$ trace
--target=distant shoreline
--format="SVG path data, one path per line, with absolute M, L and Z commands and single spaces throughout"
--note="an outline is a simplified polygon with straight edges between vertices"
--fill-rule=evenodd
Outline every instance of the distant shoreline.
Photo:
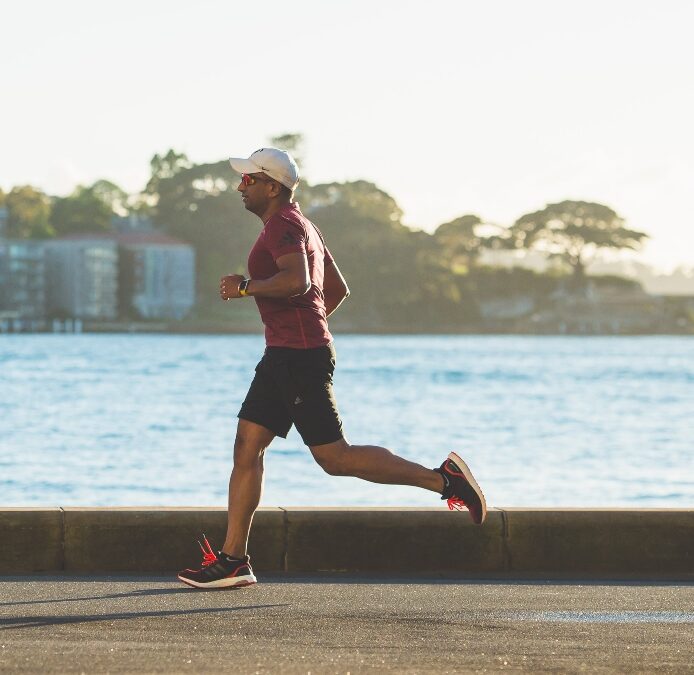
M 694 329 L 687 327 L 680 330 L 669 329 L 660 331 L 650 330 L 615 331 L 539 330 L 538 331 L 505 329 L 500 326 L 480 326 L 463 329 L 456 327 L 440 327 L 435 330 L 418 327 L 393 326 L 389 327 L 339 326 L 330 327 L 333 335 L 457 335 L 540 336 L 613 337 L 642 336 L 676 336 L 681 337 L 694 336 Z M 137 322 L 84 322 L 79 330 L 69 329 L 52 330 L 50 325 L 42 329 L 12 330 L 1 331 L 0 335 L 55 334 L 77 335 L 82 334 L 112 334 L 187 335 L 252 335 L 263 336 L 262 328 L 246 326 L 231 327 L 226 322 L 202 322 L 195 324 L 180 324 Z

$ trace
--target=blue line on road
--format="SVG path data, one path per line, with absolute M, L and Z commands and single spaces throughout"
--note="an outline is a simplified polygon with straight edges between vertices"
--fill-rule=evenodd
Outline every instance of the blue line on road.
M 617 624 L 648 623 L 673 624 L 694 623 L 694 613 L 690 612 L 664 611 L 619 611 L 615 612 L 595 611 L 517 611 L 515 612 L 492 612 L 476 615 L 476 619 L 490 619 L 506 621 L 525 621 L 563 623 L 600 623 Z

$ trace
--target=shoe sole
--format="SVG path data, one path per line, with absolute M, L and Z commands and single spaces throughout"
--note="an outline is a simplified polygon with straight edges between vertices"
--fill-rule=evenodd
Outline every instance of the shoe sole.
M 205 583 L 201 583 L 179 576 L 177 578 L 184 583 L 192 587 L 199 588 L 224 588 L 250 586 L 258 582 L 254 575 L 247 575 L 221 579 Z
M 486 517 L 487 510 L 485 497 L 480 487 L 475 479 L 466 463 L 456 453 L 452 452 L 448 454 L 448 459 L 452 461 L 460 468 L 468 482 L 479 497 L 481 504 L 481 518 L 480 522 L 475 524 L 482 525 Z

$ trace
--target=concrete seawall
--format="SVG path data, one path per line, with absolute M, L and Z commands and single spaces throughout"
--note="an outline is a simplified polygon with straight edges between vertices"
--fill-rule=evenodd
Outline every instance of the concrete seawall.
M 492 508 L 483 527 L 473 526 L 467 514 L 450 512 L 442 508 L 338 508 L 278 507 L 261 509 L 256 513 L 249 548 L 255 570 L 259 572 L 439 575 L 466 578 L 604 578 L 678 580 L 694 580 L 694 509 L 568 509 Z M 214 546 L 222 546 L 226 519 L 225 509 L 192 507 L 57 508 L 0 508 L 0 574 L 63 571 L 77 573 L 129 572 L 133 573 L 166 572 L 198 564 L 200 557 L 196 542 L 204 531 Z

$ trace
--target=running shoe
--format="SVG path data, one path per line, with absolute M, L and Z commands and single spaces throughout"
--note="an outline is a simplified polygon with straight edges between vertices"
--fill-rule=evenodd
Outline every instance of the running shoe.
M 449 510 L 460 510 L 467 508 L 474 523 L 480 525 L 484 522 L 486 515 L 486 502 L 483 494 L 479 486 L 465 462 L 455 453 L 451 452 L 439 468 L 433 469 L 443 476 L 445 485 L 442 495 L 442 500 L 447 500 Z
M 250 565 L 250 559 L 247 555 L 242 558 L 234 558 L 220 551 L 215 553 L 204 534 L 202 543 L 198 541 L 203 554 L 202 567 L 196 570 L 186 569 L 178 573 L 177 578 L 187 585 L 198 588 L 219 588 L 247 586 L 257 582 Z

